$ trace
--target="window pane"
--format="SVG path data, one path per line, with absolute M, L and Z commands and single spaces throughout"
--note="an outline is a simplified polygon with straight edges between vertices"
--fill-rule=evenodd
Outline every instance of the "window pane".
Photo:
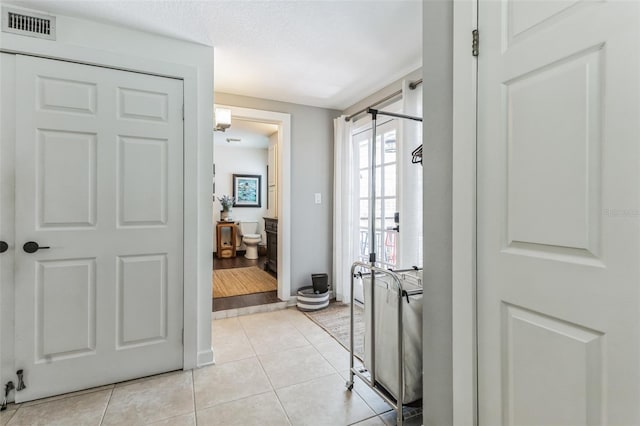
M 366 170 L 360 170 L 359 173 L 359 197 L 368 197 L 369 193 L 369 182 L 368 169 L 364 169 Z
M 396 251 L 397 247 L 396 240 L 396 232 L 385 232 L 384 255 L 384 261 L 388 263 L 393 266 L 395 266 L 396 260 Z
M 397 179 L 396 170 L 396 165 L 392 164 L 384 167 L 384 196 L 388 197 L 389 196 L 395 196 L 396 194 Z
M 366 259 L 366 257 L 370 251 L 369 249 L 368 242 L 368 232 L 365 230 L 360 230 L 359 237 L 359 252 L 360 256 L 365 257 Z
M 386 217 L 385 220 L 385 230 L 389 230 L 395 226 L 395 221 L 394 223 L 393 217 Z
M 376 138 L 376 160 L 375 164 L 380 166 L 382 159 L 382 138 L 379 134 Z
M 369 159 L 372 132 L 369 130 L 358 135 L 354 146 L 356 151 L 358 175 L 356 185 L 358 193 L 353 196 L 359 209 L 357 218 L 358 236 L 357 248 L 359 259 L 368 263 L 370 251 L 374 245 L 378 266 L 385 267 L 396 267 L 397 242 L 398 236 L 397 232 L 388 229 L 395 225 L 394 214 L 397 208 L 397 165 L 396 167 L 398 145 L 396 128 L 393 122 L 379 126 L 376 139 L 375 160 Z M 369 168 L 373 168 L 375 175 L 375 221 L 373 225 L 376 231 L 372 242 L 369 233 L 369 187 L 370 183 L 369 174 Z
M 396 134 L 396 130 L 384 133 L 384 162 L 387 163 L 396 161 L 397 149 Z
M 376 229 L 381 229 L 382 227 L 383 221 L 382 200 L 377 198 L 376 202 L 375 225 Z
M 397 210 L 396 204 L 396 200 L 395 198 L 391 198 L 389 199 L 385 199 L 385 211 L 386 217 L 394 218 L 393 217 L 394 214 Z
M 368 163 L 368 140 L 359 143 L 359 167 L 367 167 Z
M 365 200 L 360 200 L 359 205 L 359 215 L 358 213 L 359 218 L 363 219 L 367 219 L 369 215 L 369 203 L 367 199 L 363 199 Z
M 368 231 L 369 229 L 369 221 L 365 219 L 360 219 L 360 229 L 364 231 Z

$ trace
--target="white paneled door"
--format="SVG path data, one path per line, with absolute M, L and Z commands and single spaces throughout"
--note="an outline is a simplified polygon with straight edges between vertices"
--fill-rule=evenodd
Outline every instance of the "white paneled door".
M 478 61 L 478 345 L 479 425 L 553 425 L 640 424 L 640 130 L 640 3 L 631 1 L 479 1 L 480 55 Z
M 183 152 L 182 81 L 110 69 L 23 56 L 16 56 L 15 279 L 15 345 L 16 367 L 24 369 L 27 388 L 15 394 L 18 402 L 175 369 L 182 368 L 183 278 Z

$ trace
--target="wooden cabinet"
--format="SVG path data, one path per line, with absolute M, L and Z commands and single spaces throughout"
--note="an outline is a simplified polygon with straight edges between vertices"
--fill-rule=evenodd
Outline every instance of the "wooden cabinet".
M 267 259 L 265 263 L 265 270 L 270 270 L 277 275 L 277 261 L 278 245 L 277 241 L 278 225 L 278 218 L 269 218 L 265 217 L 265 230 L 267 238 Z
M 216 228 L 216 254 L 218 258 L 232 258 L 236 256 L 236 224 L 233 222 L 218 221 Z

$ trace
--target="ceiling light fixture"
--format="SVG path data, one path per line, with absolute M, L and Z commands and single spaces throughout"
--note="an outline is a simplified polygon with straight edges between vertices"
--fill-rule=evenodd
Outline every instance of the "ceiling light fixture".
M 223 132 L 231 126 L 231 110 L 226 108 L 215 108 L 215 112 L 214 116 L 215 120 L 215 126 L 214 131 L 221 131 Z

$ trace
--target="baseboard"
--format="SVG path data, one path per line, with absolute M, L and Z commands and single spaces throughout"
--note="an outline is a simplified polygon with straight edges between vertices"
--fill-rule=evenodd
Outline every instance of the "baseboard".
M 286 300 L 287 304 L 286 306 L 289 307 L 296 306 L 297 304 L 297 296 L 291 296 L 287 301 Z
M 213 348 L 210 348 L 210 349 L 203 351 L 198 352 L 197 357 L 197 367 L 199 368 L 214 364 L 215 362 Z

